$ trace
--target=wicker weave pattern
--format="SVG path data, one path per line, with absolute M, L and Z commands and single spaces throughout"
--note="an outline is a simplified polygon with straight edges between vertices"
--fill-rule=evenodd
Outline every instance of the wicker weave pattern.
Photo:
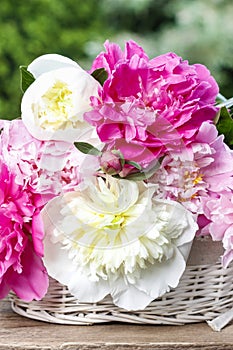
M 187 323 L 193 323 L 211 320 L 230 309 L 233 304 L 233 265 L 224 270 L 219 262 L 215 264 L 207 265 L 187 266 L 186 270 L 180 282 L 179 286 L 162 297 L 154 301 L 144 311 L 129 312 L 119 308 L 113 304 L 109 296 L 100 302 L 96 303 L 79 303 L 77 299 L 70 294 L 65 286 L 60 285 L 57 281 L 51 279 L 49 290 L 44 299 L 27 303 L 19 299 L 14 295 L 11 296 L 13 310 L 20 315 L 39 320 L 54 323 L 80 325 L 85 325 L 97 323 L 117 321 L 121 322 L 149 324 L 162 324 L 179 325 Z

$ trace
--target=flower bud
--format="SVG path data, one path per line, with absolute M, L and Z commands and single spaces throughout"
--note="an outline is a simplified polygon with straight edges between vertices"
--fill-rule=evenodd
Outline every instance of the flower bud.
M 122 159 L 120 153 L 119 153 L 116 151 L 104 151 L 100 158 L 100 165 L 103 171 L 108 174 L 110 175 L 114 175 L 119 174 L 122 170 Z

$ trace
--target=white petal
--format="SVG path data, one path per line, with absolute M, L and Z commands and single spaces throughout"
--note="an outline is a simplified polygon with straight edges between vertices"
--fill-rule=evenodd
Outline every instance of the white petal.
M 67 251 L 63 249 L 60 243 L 55 243 L 51 241 L 51 236 L 57 219 L 53 217 L 53 213 L 56 213 L 56 206 L 57 202 L 55 198 L 49 208 L 49 210 L 43 211 L 42 215 L 43 217 L 44 225 L 46 233 L 44 240 L 44 256 L 43 260 L 46 267 L 49 275 L 61 283 L 67 286 L 70 292 L 82 302 L 96 302 L 102 300 L 109 292 L 109 286 L 107 281 L 102 280 L 98 282 L 94 282 L 90 281 L 87 277 L 79 273 L 78 269 L 76 266 L 69 258 Z
M 122 278 L 121 280 L 114 281 L 114 283 L 112 283 L 111 290 L 111 295 L 113 299 L 114 304 L 125 309 L 129 311 L 138 310 L 143 310 L 153 299 L 154 298 L 150 296 L 142 291 L 138 289 L 133 285 L 128 284 L 127 286 L 124 282 Z
M 163 200 L 157 199 L 153 201 L 159 204 L 163 204 L 163 203 L 171 207 L 170 229 L 171 231 L 175 229 L 177 224 L 179 228 L 179 225 L 183 222 L 186 226 L 183 230 L 182 234 L 181 234 L 176 238 L 174 238 L 175 245 L 179 247 L 180 246 L 184 245 L 185 243 L 192 242 L 198 229 L 198 226 L 191 212 L 190 212 L 183 206 L 179 203 L 174 201 L 168 200 Z
M 187 226 L 183 233 L 175 240 L 177 247 L 185 245 L 187 243 L 192 242 L 198 229 L 198 225 L 194 219 L 192 213 L 187 210 L 186 210 L 184 214 L 184 219 L 186 220 L 187 224 Z M 180 204 L 177 202 L 176 204 L 177 208 L 180 207 L 184 210 L 184 207 Z M 186 246 L 190 248 L 186 248 L 189 249 L 192 247 L 189 245 Z M 180 209 L 179 212 L 181 213 Z
M 108 281 L 100 280 L 97 282 L 93 282 L 89 280 L 86 276 L 80 274 L 76 273 L 72 274 L 71 279 L 65 284 L 67 285 L 70 292 L 81 302 L 90 302 L 92 303 L 100 301 L 107 295 L 109 294 L 110 290 L 109 286 Z
M 155 299 L 161 296 L 172 288 L 176 288 L 183 273 L 184 273 L 186 265 L 184 259 L 182 255 L 176 247 L 174 251 L 174 256 L 170 259 L 166 261 L 161 263 L 157 263 L 142 271 L 142 277 L 138 280 L 135 285 L 139 289 L 147 293 L 154 299 Z
M 64 167 L 66 163 L 67 159 L 67 157 L 66 155 L 60 156 L 55 156 L 47 154 L 46 156 L 42 156 L 38 163 L 39 167 L 48 171 L 55 172 L 61 171 Z
M 45 236 L 45 240 L 47 236 L 47 235 L 51 235 L 54 228 L 59 220 L 61 215 L 60 212 L 61 208 L 64 203 L 62 201 L 62 197 L 55 197 L 47 203 L 47 204 L 41 211 L 41 216 L 43 221 Z
M 27 68 L 28 71 L 32 73 L 35 78 L 37 78 L 42 74 L 56 69 L 70 67 L 81 68 L 76 62 L 64 56 L 56 54 L 47 54 L 36 58 L 35 60 L 31 62 Z

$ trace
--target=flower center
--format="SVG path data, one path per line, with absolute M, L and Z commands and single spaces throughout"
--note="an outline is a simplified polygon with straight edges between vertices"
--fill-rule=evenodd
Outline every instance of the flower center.
M 58 81 L 53 84 L 53 86 L 47 90 L 45 94 L 41 98 L 40 103 L 38 107 L 38 123 L 41 128 L 54 131 L 60 129 L 64 129 L 72 125 L 73 120 L 74 116 L 74 108 L 72 92 L 69 88 L 67 84 L 61 81 Z
M 167 165 L 159 170 L 153 177 L 153 182 L 160 184 L 158 192 L 161 198 L 169 198 L 183 203 L 188 202 L 197 197 L 200 192 L 201 191 L 206 189 L 206 184 L 203 179 L 204 175 L 199 171 L 201 170 L 196 162 L 192 161 L 171 160 Z

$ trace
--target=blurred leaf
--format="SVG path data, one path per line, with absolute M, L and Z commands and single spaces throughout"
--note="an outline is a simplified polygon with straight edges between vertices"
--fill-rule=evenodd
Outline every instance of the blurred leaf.
M 96 148 L 90 144 L 85 142 L 74 142 L 75 147 L 81 152 L 85 154 L 93 155 L 98 156 L 99 156 L 103 153 Z
M 142 168 L 139 163 L 138 163 L 134 161 L 125 161 L 125 163 L 131 165 L 136 168 L 136 169 L 141 170 Z
M 225 138 L 225 142 L 230 146 L 232 146 L 233 144 L 233 120 L 231 116 L 226 107 L 222 107 L 224 108 L 221 108 L 220 114 L 217 125 L 217 129 L 219 133 L 219 134 L 223 134 Z
M 125 177 L 125 178 L 129 180 L 140 181 L 148 179 L 157 171 L 160 167 L 161 162 L 160 161 L 156 161 L 156 162 L 143 171 L 135 173 L 130 174 Z
M 35 79 L 31 73 L 27 70 L 27 66 L 20 66 L 20 70 L 21 78 L 20 84 L 22 92 L 24 93 L 27 89 L 35 80 Z
M 103 87 L 103 85 L 105 81 L 108 77 L 108 75 L 107 71 L 103 68 L 98 68 L 100 69 L 97 69 L 90 74 L 93 76 Z

